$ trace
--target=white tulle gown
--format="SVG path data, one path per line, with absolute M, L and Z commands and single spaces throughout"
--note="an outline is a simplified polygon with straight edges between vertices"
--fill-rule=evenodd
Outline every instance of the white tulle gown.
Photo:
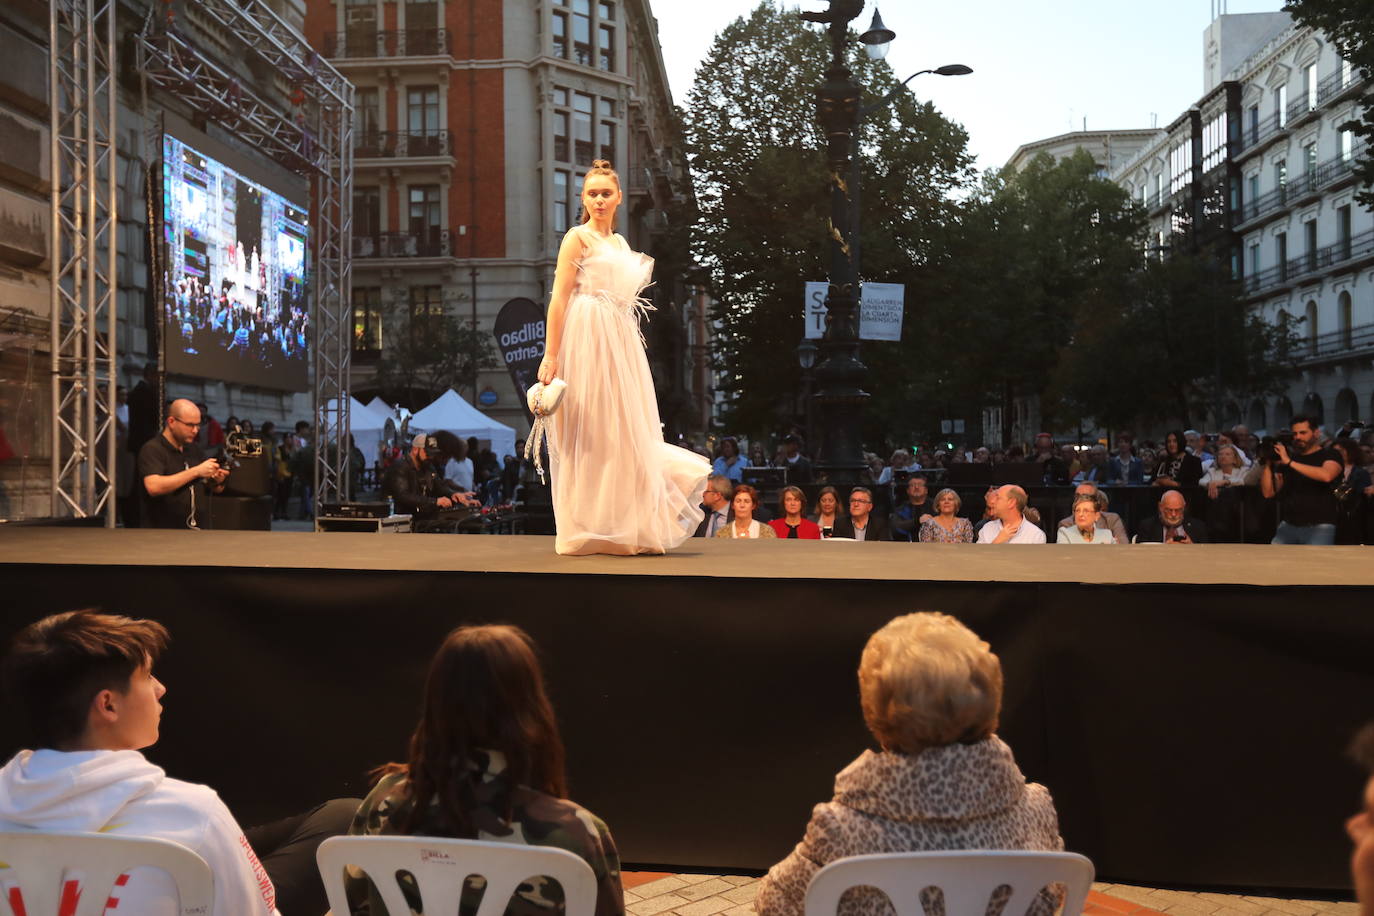
M 559 373 L 568 385 L 562 406 L 550 420 L 549 445 L 552 498 L 557 529 L 555 548 L 558 554 L 661 554 L 689 538 L 704 517 L 700 505 L 711 466 L 703 456 L 664 442 L 654 387 L 639 325 L 644 304 L 637 298 L 650 281 L 654 260 L 631 249 L 618 234 L 602 238 L 586 228 L 582 230 L 586 248 L 566 311 L 559 358 Z

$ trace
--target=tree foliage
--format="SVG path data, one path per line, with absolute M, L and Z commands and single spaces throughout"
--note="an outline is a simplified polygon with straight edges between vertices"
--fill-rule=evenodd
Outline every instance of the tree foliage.
M 479 332 L 472 324 L 451 314 L 414 315 L 407 306 L 393 305 L 385 311 L 383 327 L 398 329 L 388 334 L 377 367 L 377 383 L 384 397 L 394 403 L 409 403 L 422 406 L 449 389 L 459 390 L 473 381 L 475 361 L 477 370 L 490 370 L 500 366 L 488 334 Z
M 1360 71 L 1366 79 L 1374 78 L 1374 0 L 1288 0 L 1282 8 L 1301 24 L 1324 32 L 1335 44 L 1341 55 Z M 1369 144 L 1356 166 L 1355 173 L 1363 188 L 1357 198 L 1364 205 L 1374 207 L 1374 95 L 1364 93 L 1361 103 L 1361 119 L 1349 125 L 1353 132 Z
M 700 216 L 695 227 L 695 249 L 700 264 L 708 271 L 718 303 L 717 359 L 727 372 L 732 408 L 728 421 L 735 430 L 765 432 L 795 418 L 801 376 L 793 350 L 802 337 L 803 282 L 826 279 L 829 208 L 823 135 L 816 121 L 815 94 L 831 55 L 825 34 L 765 1 L 748 14 L 723 29 L 697 72 L 686 115 L 688 152 L 696 183 Z M 863 276 L 910 284 L 924 267 L 930 240 L 953 215 L 952 192 L 970 179 L 965 132 L 909 93 L 901 93 L 892 105 L 866 119 L 860 134 L 863 199 Z M 871 364 L 874 401 L 868 412 L 879 430 L 908 361 L 866 342 L 862 357 Z M 863 57 L 850 64 L 869 104 L 897 85 L 889 66 Z M 914 321 L 914 307 L 908 304 L 908 328 Z

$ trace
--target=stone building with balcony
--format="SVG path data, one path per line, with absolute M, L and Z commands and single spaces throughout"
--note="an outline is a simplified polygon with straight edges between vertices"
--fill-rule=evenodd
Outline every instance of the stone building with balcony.
M 631 245 L 655 258 L 654 313 L 645 333 L 668 438 L 695 433 L 709 418 L 700 417 L 692 357 L 693 325 L 684 212 L 691 194 L 676 117 L 649 0 L 307 0 L 307 37 L 357 86 L 353 223 L 354 393 L 365 400 L 378 392 L 375 367 L 393 335 L 407 333 L 412 320 L 438 312 L 456 316 L 489 336 L 500 308 L 520 297 L 546 306 L 562 236 L 579 220 L 581 181 L 594 159 L 609 159 L 621 175 L 625 197 L 617 227 Z M 459 392 L 504 424 L 526 427 L 523 399 L 503 367 L 483 371 Z
M 1215 426 L 1244 422 L 1254 430 L 1278 430 L 1295 412 L 1317 415 L 1331 431 L 1347 420 L 1374 416 L 1374 213 L 1355 202 L 1354 162 L 1366 152 L 1345 125 L 1358 117 L 1359 100 L 1371 86 L 1322 33 L 1296 25 L 1285 12 L 1218 16 L 1204 35 L 1205 73 L 1203 97 L 1166 129 L 1164 136 L 1110 176 L 1138 199 L 1150 218 L 1151 248 L 1165 254 L 1186 230 L 1200 247 L 1213 252 L 1241 287 L 1248 303 L 1270 322 L 1288 322 L 1302 339 L 1297 372 L 1283 393 L 1267 398 L 1232 392 Z

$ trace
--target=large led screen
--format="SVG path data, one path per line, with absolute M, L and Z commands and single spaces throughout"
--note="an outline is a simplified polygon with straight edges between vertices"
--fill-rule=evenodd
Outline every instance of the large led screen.
M 168 372 L 284 390 L 306 390 L 312 343 L 307 269 L 308 215 L 305 209 L 172 136 L 163 135 L 163 205 L 166 368 Z

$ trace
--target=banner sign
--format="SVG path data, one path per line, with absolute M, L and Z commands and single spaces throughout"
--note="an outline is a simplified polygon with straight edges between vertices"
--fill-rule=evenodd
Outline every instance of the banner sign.
M 863 340 L 901 341 L 904 303 L 904 284 L 864 283 L 862 289 L 859 338 Z
M 804 307 L 805 339 L 819 339 L 823 337 L 827 312 L 825 301 L 828 293 L 829 283 L 825 281 L 810 281 L 805 283 L 805 300 Z
M 539 365 L 545 352 L 545 318 L 543 310 L 531 299 L 520 297 L 509 300 L 497 314 L 493 332 L 515 389 L 517 402 L 528 411 L 525 394 L 537 379 Z

